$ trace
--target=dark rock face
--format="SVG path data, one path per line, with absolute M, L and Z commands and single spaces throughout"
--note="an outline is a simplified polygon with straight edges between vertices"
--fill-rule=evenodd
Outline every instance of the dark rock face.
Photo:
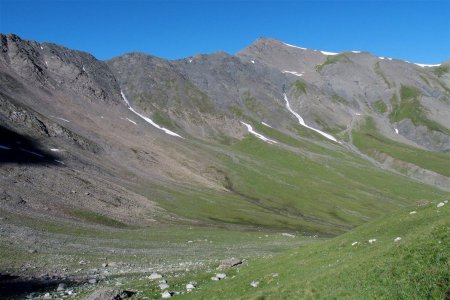
M 23 79 L 32 84 L 51 89 L 68 89 L 77 94 L 82 95 L 91 102 L 96 100 L 111 103 L 117 103 L 120 99 L 120 89 L 114 76 L 105 63 L 98 60 L 90 54 L 84 52 L 76 51 L 52 44 L 44 43 L 40 44 L 35 42 L 25 41 L 14 35 L 0 35 L 1 45 L 0 65 L 3 67 L 8 66 Z

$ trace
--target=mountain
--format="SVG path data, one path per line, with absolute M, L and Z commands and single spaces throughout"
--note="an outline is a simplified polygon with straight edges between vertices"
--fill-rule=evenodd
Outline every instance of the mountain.
M 22 40 L 19 36 L 2 34 L 0 60 L 0 176 L 1 253 L 15 258 L 0 262 L 0 270 L 20 277 L 6 282 L 1 291 L 12 297 L 63 281 L 86 293 L 78 283 L 83 280 L 121 274 L 130 285 L 128 274 L 155 271 L 174 274 L 205 271 L 218 259 L 237 256 L 253 259 L 311 243 L 320 248 L 320 241 L 344 234 L 351 235 L 354 228 L 392 212 L 422 205 L 429 206 L 448 199 L 450 188 L 450 61 L 434 66 L 425 66 L 394 59 L 377 57 L 365 52 L 353 51 L 334 53 L 302 48 L 263 37 L 234 55 L 223 52 L 198 55 L 179 60 L 167 60 L 140 53 L 130 53 L 103 62 L 89 54 L 52 44 Z

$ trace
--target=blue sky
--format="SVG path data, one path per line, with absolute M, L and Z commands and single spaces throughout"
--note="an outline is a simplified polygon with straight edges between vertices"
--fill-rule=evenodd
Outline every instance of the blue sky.
M 450 59 L 450 1 L 393 1 L 371 1 L 367 0 L 353 1 L 336 0 L 332 1 L 284 1 L 216 0 L 190 1 L 186 0 L 148 1 L 129 0 L 67 1 L 48 1 L 0 0 L 0 33 L 15 33 L 26 39 L 53 42 L 67 47 L 86 51 L 101 59 L 107 59 L 132 51 L 138 51 L 170 59 L 186 57 L 199 53 L 209 53 L 221 50 L 231 53 L 235 53 L 250 44 L 258 37 L 272 37 L 288 43 L 310 48 L 337 52 L 347 50 L 366 50 L 379 56 L 393 57 L 420 63 L 438 63 Z

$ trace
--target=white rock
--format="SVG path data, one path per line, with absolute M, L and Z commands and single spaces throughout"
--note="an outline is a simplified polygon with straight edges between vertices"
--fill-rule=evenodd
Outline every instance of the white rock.
M 162 275 L 154 272 L 155 273 L 153 273 L 150 275 L 146 277 L 151 280 L 158 279 L 162 278 Z
M 369 242 L 371 244 L 376 242 L 378 240 L 374 239 L 369 239 L 368 243 Z
M 165 290 L 169 288 L 169 285 L 166 283 L 161 283 L 160 282 L 159 287 L 161 290 Z
M 64 291 L 66 288 L 67 287 L 65 283 L 60 283 L 57 288 L 57 292 Z
M 282 237 L 283 236 L 294 238 L 295 236 L 295 235 L 287 233 L 282 233 Z
M 418 213 L 416 211 L 412 211 L 408 214 L 412 215 Z
M 447 204 L 448 204 L 448 200 L 445 200 L 444 203 Z
M 192 283 L 188 283 L 187 285 L 186 283 L 186 289 L 188 292 L 192 291 L 195 287 Z
M 214 276 L 210 278 L 212 279 L 211 280 L 215 281 L 219 281 L 220 279 L 215 276 Z
M 216 277 L 220 280 L 224 279 L 225 277 L 226 279 L 226 274 L 224 273 L 219 273 L 215 275 L 217 276 Z
M 439 202 L 441 203 L 437 204 L 437 208 L 443 207 L 445 204 L 444 202 Z
M 43 297 L 43 299 L 52 299 L 52 295 L 51 297 L 50 293 L 46 293 Z
M 171 298 L 171 293 L 167 291 L 166 291 L 161 294 L 161 295 L 163 299 Z
M 403 238 L 399 237 L 396 237 L 394 240 L 394 242 L 397 242 L 401 240 Z
M 252 281 L 250 284 L 251 286 L 255 288 L 258 287 L 259 283 L 259 281 Z
M 356 241 L 351 244 L 353 246 L 354 246 L 358 244 L 359 242 Z

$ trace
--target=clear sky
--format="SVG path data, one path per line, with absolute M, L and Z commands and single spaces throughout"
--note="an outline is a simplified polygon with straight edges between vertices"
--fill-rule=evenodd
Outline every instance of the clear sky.
M 353 1 L 336 0 L 332 1 L 300 1 L 200 0 L 196 1 L 182 0 L 153 1 L 133 0 L 50 1 L 0 0 L 0 33 L 15 33 L 25 39 L 52 42 L 72 48 L 86 51 L 101 59 L 107 59 L 132 51 L 138 51 L 170 59 L 186 57 L 199 53 L 209 53 L 221 50 L 231 53 L 235 53 L 250 44 L 258 37 L 272 37 L 288 43 L 310 48 L 337 52 L 347 50 L 366 50 L 376 55 L 403 59 L 413 62 L 434 64 L 450 59 L 450 1 L 417 0 L 413 1 L 371 1 L 367 0 Z

